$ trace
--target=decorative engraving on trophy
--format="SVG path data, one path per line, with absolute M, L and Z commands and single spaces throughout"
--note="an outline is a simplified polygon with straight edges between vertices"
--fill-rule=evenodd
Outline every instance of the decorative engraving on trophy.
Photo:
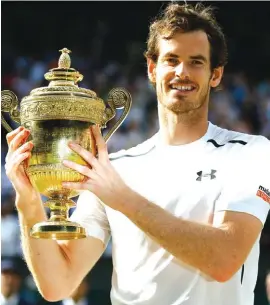
M 75 86 L 70 86 L 52 87 L 44 87 L 33 89 L 30 94 L 33 95 L 40 93 L 46 92 L 77 92 L 87 94 L 89 97 L 96 98 L 97 96 L 95 92 L 91 90 L 83 88 L 78 88 L 80 87 L 73 85 Z M 62 85 L 64 84 L 62 83 L 61 83 Z
M 2 111 L 6 111 L 6 112 L 10 111 L 10 110 L 15 108 L 18 104 L 18 102 L 17 98 L 14 98 L 14 95 L 6 93 L 7 94 L 2 95 L 1 98 L 1 105 Z
M 51 112 L 52 110 L 52 105 L 48 104 L 50 103 L 44 102 L 42 102 L 38 105 L 37 110 L 37 114 L 40 114 L 38 115 L 43 116 Z
M 82 97 L 70 96 L 66 97 L 60 96 L 46 96 L 46 100 L 45 100 L 39 96 L 31 100 L 25 101 L 27 100 L 22 101 L 21 106 L 21 119 L 23 123 L 29 120 L 35 120 L 66 119 L 79 120 L 91 122 L 98 124 L 103 121 L 103 116 L 105 109 L 105 105 L 102 100 L 102 103 L 100 103 L 100 99 L 89 99 Z
M 60 114 L 63 114 L 64 113 L 66 108 L 64 104 L 60 102 L 56 102 L 55 105 L 52 106 L 53 110 Z

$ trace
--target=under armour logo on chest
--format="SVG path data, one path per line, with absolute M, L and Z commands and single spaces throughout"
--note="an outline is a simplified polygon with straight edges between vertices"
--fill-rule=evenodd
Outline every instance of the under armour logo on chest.
M 215 179 L 216 177 L 215 173 L 218 171 L 212 169 L 211 172 L 212 173 L 206 173 L 202 171 L 197 172 L 198 177 L 197 177 L 196 181 L 202 181 L 203 178 L 210 178 L 210 180 Z

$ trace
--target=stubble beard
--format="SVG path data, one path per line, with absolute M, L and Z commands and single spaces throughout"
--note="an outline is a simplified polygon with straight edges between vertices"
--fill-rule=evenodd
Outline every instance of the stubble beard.
M 191 101 L 186 98 L 188 97 L 183 96 L 183 98 L 180 97 L 177 102 L 169 104 L 170 103 L 164 103 L 161 98 L 160 100 L 159 98 L 159 107 L 161 106 L 163 108 L 163 112 L 167 113 L 168 116 L 171 113 L 175 114 L 178 117 L 179 121 L 186 121 L 190 123 L 191 123 L 191 121 L 197 120 L 203 116 L 205 112 L 202 108 L 204 108 L 208 107 L 208 103 L 210 94 L 210 88 L 209 84 L 207 85 L 205 89 L 200 95 L 197 99 L 196 101 Z

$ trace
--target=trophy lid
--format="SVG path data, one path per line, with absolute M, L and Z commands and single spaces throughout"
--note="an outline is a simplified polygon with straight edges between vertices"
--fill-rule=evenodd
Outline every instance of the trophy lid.
M 83 75 L 73 68 L 71 68 L 70 50 L 64 48 L 60 50 L 61 54 L 58 63 L 58 67 L 50 70 L 43 76 L 51 83 L 46 87 L 42 87 L 31 90 L 30 95 L 23 98 L 21 102 L 21 119 L 22 123 L 37 120 L 51 120 L 55 119 L 76 120 L 91 122 L 102 125 L 106 117 L 104 113 L 106 105 L 102 99 L 98 97 L 94 91 L 79 87 L 77 83 L 83 79 Z
M 30 93 L 30 96 L 45 95 L 43 94 L 55 92 L 77 93 L 81 95 L 86 95 L 89 97 L 94 98 L 98 96 L 94 91 L 87 89 L 78 87 L 78 83 L 83 79 L 83 75 L 73 68 L 71 68 L 71 59 L 69 53 L 72 53 L 68 48 L 64 48 L 58 51 L 62 52 L 58 61 L 58 67 L 49 70 L 44 76 L 46 80 L 50 81 L 48 87 L 42 87 L 33 89 Z

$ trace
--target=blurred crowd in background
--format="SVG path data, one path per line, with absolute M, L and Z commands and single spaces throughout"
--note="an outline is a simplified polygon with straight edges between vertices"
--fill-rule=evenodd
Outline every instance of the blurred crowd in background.
M 99 97 L 106 100 L 108 92 L 114 87 L 124 87 L 131 93 L 133 102 L 132 108 L 129 115 L 121 126 L 108 142 L 109 152 L 114 152 L 124 148 L 129 148 L 138 144 L 156 133 L 158 129 L 157 104 L 155 91 L 147 79 L 146 66 L 142 56 L 145 46 L 141 40 L 128 41 L 125 46 L 126 54 L 125 60 L 121 61 L 102 58 L 102 51 L 106 45 L 105 37 L 109 30 L 105 23 L 99 21 L 96 28 L 97 32 L 92 41 L 93 48 L 92 52 L 82 52 L 79 47 L 71 49 L 71 66 L 84 75 L 84 79 L 78 85 L 95 91 Z M 270 73 L 264 77 L 251 77 L 245 73 L 245 69 L 239 68 L 225 72 L 220 90 L 211 92 L 209 120 L 213 123 L 225 128 L 246 133 L 263 135 L 270 139 Z M 2 265 L 1 304 L 5 304 L 3 300 L 3 294 L 17 294 L 25 301 L 19 304 L 14 296 L 13 305 L 40 305 L 47 304 L 39 294 L 31 276 L 22 258 L 17 214 L 14 208 L 14 192 L 12 186 L 6 177 L 4 165 L 7 148 L 5 136 L 6 132 L 2 127 L 1 156 L 1 246 Z M 57 67 L 59 54 L 57 49 L 44 49 L 43 53 L 32 55 L 20 54 L 10 43 L 6 43 L 2 57 L 2 89 L 11 90 L 18 96 L 19 100 L 30 93 L 31 89 L 49 85 L 43 76 L 48 70 Z M 111 246 L 110 242 L 104 254 L 93 270 L 86 278 L 71 299 L 63 301 L 62 305 L 110 305 L 109 296 L 112 265 L 111 260 Z M 270 275 L 266 276 L 270 269 L 270 217 L 268 217 L 260 239 L 261 250 L 258 279 L 255 294 L 255 305 L 265 305 L 270 304 Z M 4 25 L 8 26 L 7 16 Z M 70 48 L 68 44 L 60 46 Z M 109 129 L 114 121 L 108 124 Z

